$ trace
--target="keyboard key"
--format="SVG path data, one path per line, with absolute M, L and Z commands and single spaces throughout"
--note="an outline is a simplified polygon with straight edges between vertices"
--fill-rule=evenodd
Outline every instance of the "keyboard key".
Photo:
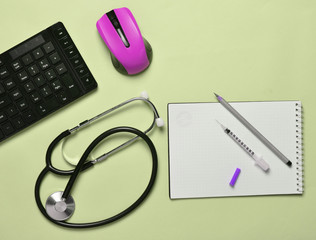
M 1 127 L 3 131 L 7 136 L 13 133 L 14 131 L 15 133 L 15 130 L 11 123 L 10 122 L 6 122 L 6 123 L 1 126 L 3 127 Z
M 24 98 L 23 100 L 22 100 L 17 103 L 17 107 L 22 111 L 26 109 L 27 107 L 28 109 L 28 105 L 26 101 L 25 100 Z
M 12 123 L 14 127 L 18 129 L 23 127 L 25 125 L 24 121 L 23 121 L 21 116 L 17 117 L 13 119 L 12 118 Z
M 44 56 L 44 55 L 43 51 L 39 48 L 35 49 L 32 53 L 34 57 L 36 60 L 39 59 Z
M 35 64 L 33 65 L 32 66 L 28 68 L 28 72 L 29 72 L 31 76 L 34 76 L 38 74 L 39 73 L 39 69 L 38 68 Z
M 25 64 L 23 65 L 28 65 L 32 63 L 33 61 L 33 60 L 30 54 L 28 54 L 22 57 L 22 62 Z
M 0 69 L 0 79 L 3 79 L 10 75 L 7 69 L 8 68 L 3 67 L 1 68 Z
M 36 115 L 30 110 L 28 110 L 24 112 L 23 111 L 22 116 L 25 121 L 25 122 L 30 123 L 34 122 L 36 119 Z
M 0 112 L 0 123 L 5 122 L 3 121 L 7 120 L 7 118 L 5 114 L 3 113 L 5 112 Z
M 1 109 L 10 104 L 11 102 L 11 101 L 7 96 L 3 96 L 5 97 L 0 98 L 0 109 Z
M 17 76 L 20 81 L 23 82 L 27 80 L 29 78 L 27 73 L 25 72 L 27 71 L 23 71 L 19 73 L 18 72 Z
M 59 28 L 54 31 L 55 36 L 59 39 L 63 38 L 67 34 L 65 29 L 62 27 Z
M 43 104 L 38 104 L 36 107 L 37 112 L 42 116 L 42 115 L 46 115 L 49 111 L 47 108 L 45 103 L 41 103 Z
M 57 91 L 62 89 L 62 85 L 60 81 L 59 80 L 55 80 L 57 81 L 54 81 L 51 85 L 54 91 Z
M 77 51 L 75 47 L 73 45 L 68 48 L 64 50 L 68 58 L 71 58 L 75 56 L 76 54 L 77 56 Z
M 53 97 L 51 98 L 46 101 L 46 105 L 48 109 L 53 110 L 55 109 L 60 105 L 57 100 L 56 97 Z
M 40 67 L 42 70 L 46 70 L 50 65 L 47 59 L 45 58 L 40 61 L 39 62 Z
M 56 74 L 53 69 L 51 69 L 46 72 L 45 73 L 46 79 L 48 80 L 52 80 L 56 78 Z
M 83 60 L 82 59 L 79 55 L 77 55 L 69 60 L 71 61 L 73 67 L 76 68 L 82 64 L 83 64 Z
M 64 48 L 65 49 L 71 45 L 72 45 L 72 42 L 68 36 L 66 36 L 59 41 L 63 49 Z
M 9 79 L 4 81 L 3 83 L 7 90 L 10 90 L 16 86 L 15 82 L 10 78 Z
M 39 76 L 35 78 L 34 77 L 34 81 L 37 86 L 37 87 L 41 87 L 42 86 L 46 83 L 46 79 L 41 75 Z
M 60 64 L 56 67 L 57 74 L 58 73 L 60 75 L 61 75 L 66 72 L 67 72 L 67 70 L 64 64 L 62 63 Z
M 63 83 L 68 90 L 72 97 L 78 97 L 80 95 L 80 91 L 78 87 L 75 85 L 73 79 L 69 76 L 71 75 L 68 74 L 64 75 L 61 79 Z
M 87 73 L 88 75 L 88 70 L 85 66 L 81 66 L 76 69 L 76 70 L 80 77 L 82 77 L 86 75 Z
M 18 60 L 15 61 L 11 64 L 14 71 L 17 71 L 22 68 L 21 62 Z
M 19 112 L 16 108 L 16 107 L 12 105 L 12 107 L 11 105 L 8 109 L 7 107 L 7 114 L 10 118 L 11 117 L 19 113 Z
M 53 46 L 52 42 L 47 42 L 49 43 L 44 44 L 43 47 L 44 50 L 47 54 L 53 51 L 54 50 L 55 50 L 54 46 Z
M 36 107 L 37 110 L 40 115 L 44 115 L 55 109 L 59 106 L 59 104 L 56 99 L 55 97 L 48 99 L 46 102 L 38 104 Z
M 25 84 L 24 87 L 27 93 L 29 93 L 33 91 L 34 89 L 35 91 L 35 87 L 33 83 L 31 82 L 29 82 Z
M 43 97 L 47 97 L 51 95 L 52 93 L 52 91 L 49 86 L 47 86 L 43 87 L 40 91 L 40 92 Z
M 56 95 L 58 100 L 59 100 L 60 103 L 64 104 L 70 100 L 70 97 L 64 92 L 66 91 L 63 91 L 61 92 Z
M 11 91 L 11 96 L 14 101 L 18 100 L 19 99 L 23 96 L 19 89 L 15 89 L 12 93 Z
M 89 75 L 89 74 L 81 78 L 81 81 L 84 85 L 85 86 L 87 87 L 93 84 L 94 82 L 93 78 Z
M 49 58 L 52 64 L 55 64 L 59 62 L 60 61 L 60 57 L 56 51 L 54 54 L 53 52 L 53 54 L 49 56 Z
M 37 92 L 35 92 L 30 95 L 31 100 L 35 103 L 39 102 L 41 99 L 41 97 L 39 93 Z

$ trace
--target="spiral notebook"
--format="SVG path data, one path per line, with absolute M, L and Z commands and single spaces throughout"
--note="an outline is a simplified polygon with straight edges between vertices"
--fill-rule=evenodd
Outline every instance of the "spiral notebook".
M 288 166 L 282 161 L 262 143 L 229 112 L 219 103 L 174 103 L 168 104 L 169 171 L 170 199 L 239 196 L 293 194 L 303 194 L 302 141 L 302 109 L 300 101 L 274 101 L 272 102 L 235 102 L 229 103 L 292 162 L 292 167 Z M 271 168 L 266 172 L 257 166 L 252 158 L 225 133 L 217 121 L 222 123 L 236 134 L 251 148 L 257 153 L 261 154 L 263 158 Z M 237 167 L 242 170 L 233 188 L 229 183 Z

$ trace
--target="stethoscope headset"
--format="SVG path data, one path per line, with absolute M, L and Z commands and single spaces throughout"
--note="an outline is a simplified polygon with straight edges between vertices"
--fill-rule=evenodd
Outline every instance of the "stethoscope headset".
M 38 207 L 43 215 L 49 220 L 54 223 L 64 227 L 75 228 L 84 228 L 95 227 L 111 223 L 125 216 L 141 204 L 148 195 L 154 184 L 157 172 L 158 160 L 156 150 L 153 143 L 146 134 L 153 129 L 154 126 L 162 127 L 164 123 L 160 117 L 153 103 L 148 100 L 148 96 L 146 92 L 142 92 L 141 97 L 136 97 L 123 102 L 120 104 L 88 120 L 82 122 L 75 127 L 71 129 L 66 130 L 57 136 L 49 146 L 46 153 L 46 165 L 38 177 L 35 186 L 35 199 Z M 106 159 L 113 154 L 134 142 L 141 137 L 147 145 L 151 153 L 152 159 L 152 167 L 151 176 L 147 186 L 144 191 L 136 201 L 127 208 L 114 216 L 99 221 L 86 223 L 73 223 L 65 221 L 73 215 L 75 208 L 75 203 L 73 198 L 70 194 L 74 184 L 80 173 L 88 169 L 98 163 Z M 53 166 L 51 159 L 53 151 L 58 143 L 73 133 L 123 106 L 137 100 L 140 100 L 145 102 L 151 107 L 154 114 L 154 119 L 150 127 L 143 132 L 133 127 L 115 127 L 104 132 L 92 141 L 91 143 L 84 152 L 75 168 L 72 170 L 62 170 Z M 48 172 L 62 176 L 70 176 L 70 177 L 64 191 L 59 191 L 52 194 L 48 197 L 44 208 L 44 206 L 40 198 L 40 188 L 43 180 Z M 136 136 L 108 152 L 92 160 L 87 160 L 90 154 L 99 143 L 111 135 L 122 132 L 133 133 Z

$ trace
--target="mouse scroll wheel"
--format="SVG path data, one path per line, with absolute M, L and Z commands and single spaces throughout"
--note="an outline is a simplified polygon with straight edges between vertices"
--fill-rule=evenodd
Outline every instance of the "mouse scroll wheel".
M 113 19 L 112 22 L 113 26 L 117 29 L 120 28 L 120 25 L 117 19 Z

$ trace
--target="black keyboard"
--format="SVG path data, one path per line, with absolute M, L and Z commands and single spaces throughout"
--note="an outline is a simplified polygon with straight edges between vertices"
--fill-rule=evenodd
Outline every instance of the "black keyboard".
M 85 94 L 96 88 L 97 84 L 67 31 L 62 23 L 58 22 L 0 55 L 0 142 L 11 136 L 66 105 Z

